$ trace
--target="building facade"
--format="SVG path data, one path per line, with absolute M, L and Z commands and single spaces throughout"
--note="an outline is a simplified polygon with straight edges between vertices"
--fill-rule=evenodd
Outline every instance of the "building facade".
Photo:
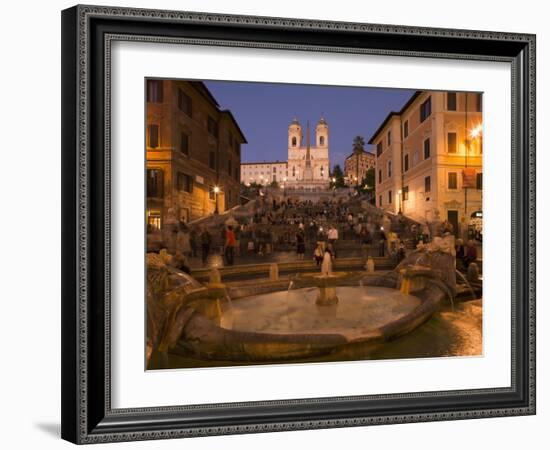
M 287 163 L 285 162 L 275 161 L 277 162 L 246 163 L 241 163 L 241 181 L 247 185 L 255 183 L 262 185 L 269 185 L 275 182 L 280 185 L 285 182 L 288 176 L 288 172 Z
M 409 217 L 422 221 L 448 220 L 453 226 L 456 236 L 466 237 L 472 219 L 479 216 L 482 210 L 482 96 L 477 93 L 417 91 L 399 112 L 390 113 L 368 142 L 376 147 L 376 205 L 393 213 L 401 212 Z
M 274 180 L 279 184 L 284 183 L 287 190 L 310 190 L 327 189 L 330 183 L 329 136 L 329 128 L 325 119 L 321 117 L 315 128 L 314 143 L 310 141 L 309 121 L 306 128 L 305 143 L 302 127 L 298 120 L 294 119 L 288 127 L 288 160 L 281 162 L 245 163 L 241 164 L 241 179 L 246 183 L 271 184 Z
M 345 159 L 344 168 L 344 174 L 347 184 L 351 185 L 360 184 L 365 177 L 368 170 L 376 167 L 376 157 L 373 153 L 362 150 L 355 150 Z
M 238 204 L 240 193 L 240 162 L 241 146 L 246 140 L 231 112 L 227 110 L 221 110 L 215 99 L 203 83 L 175 80 L 155 80 L 146 81 L 147 111 L 146 126 L 146 176 L 147 206 L 146 217 L 148 230 L 163 230 L 181 221 L 190 221 L 215 212 L 221 212 Z

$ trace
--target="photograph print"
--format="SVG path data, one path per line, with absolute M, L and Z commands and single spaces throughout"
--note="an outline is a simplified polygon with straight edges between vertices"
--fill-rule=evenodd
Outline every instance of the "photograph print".
M 482 249 L 483 245 L 483 93 L 465 92 L 227 81 L 145 78 L 143 97 L 146 105 L 144 162 L 145 192 L 146 335 L 144 352 L 147 370 L 274 364 L 454 357 L 478 357 L 483 355 Z

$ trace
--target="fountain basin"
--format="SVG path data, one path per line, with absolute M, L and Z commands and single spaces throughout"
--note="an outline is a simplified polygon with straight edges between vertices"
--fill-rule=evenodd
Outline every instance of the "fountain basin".
M 345 276 L 334 289 L 340 300 L 337 304 L 322 307 L 316 303 L 318 292 L 317 280 L 307 279 L 299 280 L 297 284 L 306 285 L 288 293 L 271 283 L 273 290 L 255 295 L 258 285 L 251 287 L 249 295 L 244 295 L 246 290 L 241 286 L 236 290 L 242 296 L 233 298 L 230 305 L 228 301 L 223 302 L 219 316 L 196 313 L 187 321 L 174 352 L 206 359 L 259 362 L 289 360 L 321 356 L 351 349 L 360 345 L 361 352 L 407 333 L 428 319 L 436 311 L 444 294 L 430 279 L 421 291 L 405 295 L 376 277 L 365 277 L 365 287 L 345 286 Z M 368 286 L 370 280 L 378 286 Z

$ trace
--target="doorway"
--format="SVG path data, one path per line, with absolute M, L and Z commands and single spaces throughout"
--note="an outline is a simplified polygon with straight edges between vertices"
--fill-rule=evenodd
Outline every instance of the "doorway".
M 457 236 L 458 238 L 458 211 L 456 210 L 448 210 L 447 213 L 447 218 L 448 222 L 452 225 L 453 229 L 453 233 L 456 239 Z

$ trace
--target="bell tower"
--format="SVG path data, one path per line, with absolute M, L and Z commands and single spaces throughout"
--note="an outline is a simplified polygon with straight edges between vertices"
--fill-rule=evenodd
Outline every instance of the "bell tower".
M 289 126 L 288 131 L 288 142 L 289 154 L 291 149 L 299 149 L 301 145 L 302 139 L 302 129 L 300 124 L 295 117 Z
M 328 148 L 328 139 L 329 135 L 328 124 L 322 116 L 316 126 L 316 147 L 323 148 Z

